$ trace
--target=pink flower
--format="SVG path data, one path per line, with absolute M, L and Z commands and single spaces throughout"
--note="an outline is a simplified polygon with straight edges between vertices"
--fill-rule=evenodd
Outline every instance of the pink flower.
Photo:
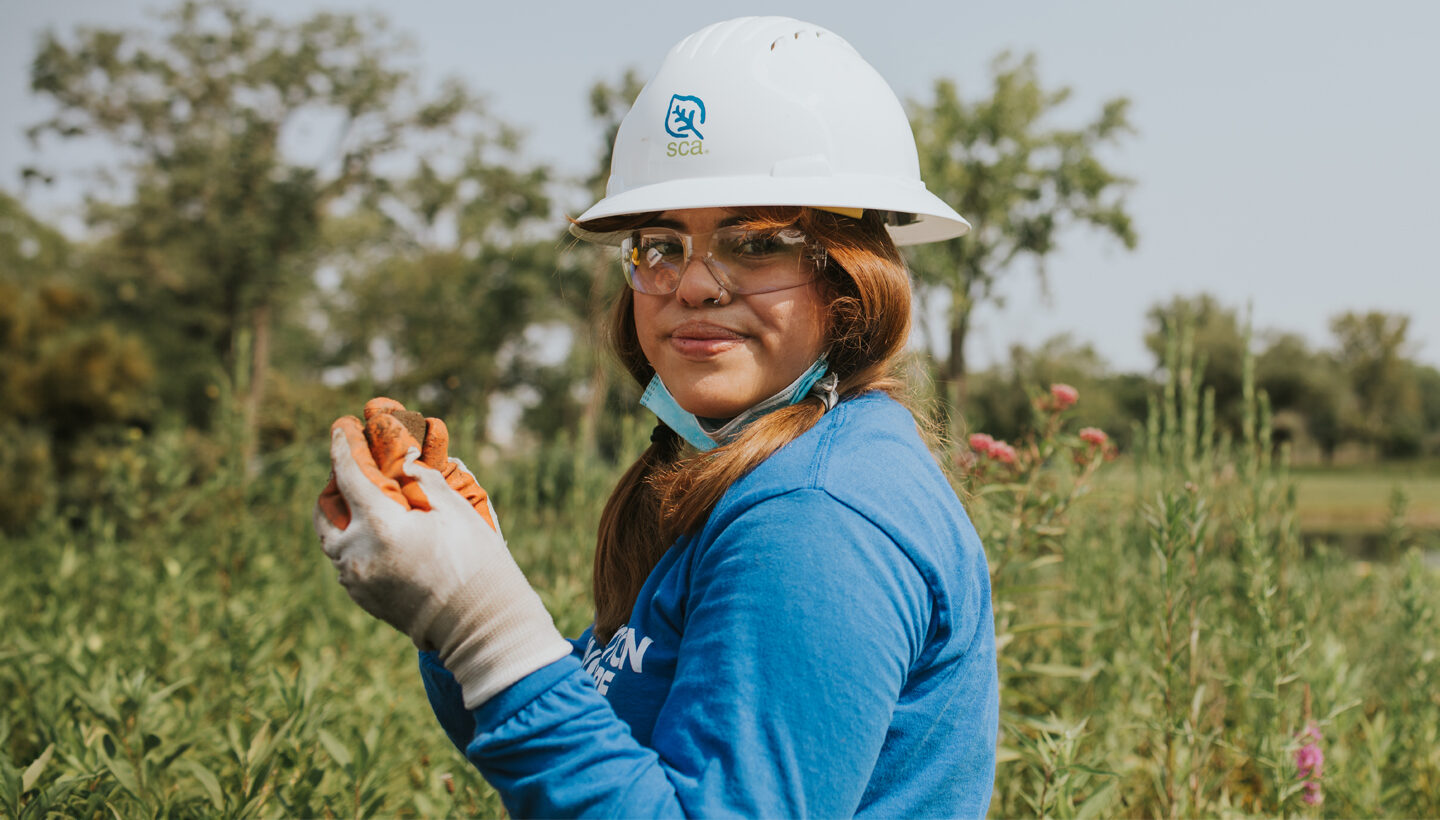
M 994 441 L 987 451 L 987 455 L 991 458 L 1002 463 L 1011 464 L 1015 463 L 1017 459 L 1017 452 L 1012 446 L 1002 441 Z
M 1053 409 L 1057 411 L 1063 410 L 1077 403 L 1079 395 L 1077 389 L 1067 384 L 1058 383 L 1050 385 L 1050 392 L 1053 402 Z
M 1323 775 L 1324 754 L 1320 744 L 1322 737 L 1316 725 L 1310 724 L 1297 735 L 1297 739 L 1307 741 L 1294 752 L 1298 778 L 1304 780 L 1302 800 L 1308 805 L 1319 805 L 1324 801 L 1321 789 L 1321 779 Z
M 973 450 L 994 460 L 1008 464 L 1014 464 L 1017 458 L 1017 452 L 1012 446 L 1002 441 L 998 441 L 988 434 L 980 433 L 969 435 L 968 442 Z
M 1307 778 L 1313 776 L 1320 776 L 1325 756 L 1317 743 L 1307 743 L 1295 752 L 1295 760 L 1300 778 Z
M 1108 436 L 1103 430 L 1093 427 L 1087 427 L 1080 430 L 1079 434 L 1079 438 L 1083 441 L 1095 446 L 1103 446 L 1108 440 Z

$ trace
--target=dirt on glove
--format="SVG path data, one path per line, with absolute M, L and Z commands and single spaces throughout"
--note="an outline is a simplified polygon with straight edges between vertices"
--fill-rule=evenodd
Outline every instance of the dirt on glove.
M 367 440 L 373 448 L 378 443 L 374 440 L 375 428 L 368 423 L 376 415 L 391 415 L 402 424 L 415 440 L 417 444 L 423 446 L 426 440 L 427 428 L 427 420 L 422 413 L 406 409 L 400 402 L 384 397 L 376 397 L 365 404 L 363 415 Z
M 427 422 L 425 416 L 421 413 L 409 410 L 395 410 L 389 412 L 405 426 L 408 432 L 415 438 L 417 443 L 424 443 L 427 431 Z

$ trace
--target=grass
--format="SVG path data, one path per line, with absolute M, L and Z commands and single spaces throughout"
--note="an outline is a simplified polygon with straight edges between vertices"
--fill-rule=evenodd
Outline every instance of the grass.
M 1296 494 L 1295 513 L 1301 532 L 1346 535 L 1379 534 L 1390 524 L 1397 490 L 1405 496 L 1405 525 L 1418 532 L 1440 532 L 1440 471 L 1430 462 L 1408 464 L 1396 463 L 1331 468 L 1311 467 L 1294 470 L 1291 475 Z M 1107 503 L 1122 506 L 1136 503 L 1136 490 L 1139 481 L 1130 458 L 1123 458 L 1098 479 L 1096 489 Z
M 1440 816 L 1440 588 L 1411 527 L 1397 522 L 1389 485 L 1400 482 L 1417 517 L 1432 514 L 1434 476 L 1289 471 L 1269 458 L 1262 402 L 1253 404 L 1250 433 L 1236 445 L 1218 443 L 1182 367 L 1130 462 L 1104 463 L 1053 415 L 1016 465 L 982 461 L 960 480 L 991 564 L 1002 689 L 1002 728 L 993 817 Z M 499 799 L 447 740 L 429 713 L 408 639 L 364 615 L 339 588 L 309 529 L 310 506 L 326 474 L 323 445 L 269 454 L 259 478 L 245 483 L 235 463 L 206 472 L 180 433 L 160 431 L 131 445 L 94 478 L 94 505 L 54 517 L 6 543 L 0 589 L 0 817 L 364 817 L 501 816 Z M 563 440 L 483 469 L 517 559 L 567 635 L 589 621 L 589 554 L 600 507 L 620 467 Z M 1362 497 L 1366 523 L 1380 511 L 1389 562 L 1363 562 L 1324 542 L 1302 547 L 1305 501 L 1325 510 Z M 1322 737 L 1324 773 L 1303 774 L 1294 761 L 1309 725 Z M 637 428 L 624 452 L 638 452 L 647 430 Z M 1311 782 L 1321 787 L 1322 806 L 1304 800 Z
M 1411 472 L 1392 469 L 1364 469 L 1352 468 L 1328 470 L 1310 469 L 1296 472 L 1297 512 L 1303 530 L 1325 532 L 1378 532 L 1383 530 L 1389 520 L 1395 491 L 1402 492 L 1407 500 L 1406 523 L 1415 530 L 1440 531 L 1440 475 L 1419 470 Z

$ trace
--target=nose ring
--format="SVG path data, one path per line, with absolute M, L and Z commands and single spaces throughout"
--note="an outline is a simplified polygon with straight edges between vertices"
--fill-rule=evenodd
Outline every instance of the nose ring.
M 702 304 L 720 306 L 722 298 L 729 295 L 728 291 L 717 280 L 716 285 L 719 290 L 719 295 L 707 297 L 702 300 Z

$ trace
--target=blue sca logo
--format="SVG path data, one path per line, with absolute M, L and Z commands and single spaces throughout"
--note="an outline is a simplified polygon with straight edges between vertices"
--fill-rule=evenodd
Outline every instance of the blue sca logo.
M 697 125 L 705 123 L 705 106 L 700 97 L 674 94 L 670 101 L 666 117 L 665 127 L 668 134 L 677 139 L 703 140 L 704 136 L 698 129 Z

